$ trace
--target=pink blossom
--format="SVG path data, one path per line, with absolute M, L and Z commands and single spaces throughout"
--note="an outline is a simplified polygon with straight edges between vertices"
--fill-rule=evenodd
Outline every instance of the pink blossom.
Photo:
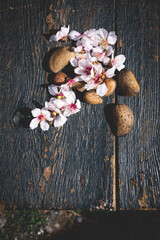
M 54 41 L 65 40 L 69 32 L 69 28 L 71 28 L 69 26 L 67 27 L 64 26 L 60 28 L 62 29 L 56 33 L 56 34 L 51 36 L 49 39 L 50 42 Z
M 93 47 L 97 47 L 99 42 L 99 35 L 98 37 L 96 29 L 92 29 L 85 31 L 84 34 L 90 41 L 90 43 Z
M 66 106 L 63 107 L 63 111 L 65 111 L 63 113 L 65 117 L 67 117 L 80 111 L 81 105 L 79 100 L 76 100 L 76 102 L 74 101 Z
M 54 125 L 55 127 L 59 127 L 63 126 L 63 125 L 67 120 L 67 119 L 62 113 L 60 110 L 60 109 L 57 108 L 52 101 L 52 100 L 49 102 L 46 101 L 45 104 L 45 108 L 51 112 L 51 115 L 54 121 Z
M 54 119 L 51 117 L 51 113 L 47 110 L 43 108 L 42 109 L 36 108 L 31 111 L 31 112 L 34 118 L 34 119 L 31 120 L 30 124 L 30 128 L 33 129 L 37 128 L 39 123 L 40 123 L 40 126 L 43 131 L 47 131 L 49 128 L 49 124 L 45 121 L 49 120 L 47 121 L 51 121 Z
M 92 51 L 92 56 L 96 57 L 98 61 L 104 62 L 103 63 L 104 65 L 108 65 L 108 64 L 110 60 L 110 58 L 106 56 L 106 55 L 102 48 L 100 47 L 96 47 L 98 48 L 94 48 Z
M 57 87 L 57 86 L 53 84 L 48 87 L 49 93 L 53 96 L 54 96 L 51 100 L 57 108 L 61 108 L 71 102 L 72 100 L 75 96 L 74 92 L 72 91 L 70 91 L 69 86 L 68 88 L 67 84 L 63 85 L 59 87 Z
M 104 50 L 105 49 L 110 45 L 114 45 L 115 44 L 117 40 L 117 36 L 116 36 L 114 31 L 107 33 L 109 32 L 105 29 L 103 28 L 99 28 L 101 29 L 97 30 L 97 34 L 99 35 L 99 45 L 103 46 Z
M 93 65 L 86 60 L 84 59 L 80 60 L 78 63 L 78 67 L 74 69 L 75 73 L 79 75 L 80 75 L 81 78 L 85 81 L 89 80 L 90 78 L 94 76 L 94 74 Z

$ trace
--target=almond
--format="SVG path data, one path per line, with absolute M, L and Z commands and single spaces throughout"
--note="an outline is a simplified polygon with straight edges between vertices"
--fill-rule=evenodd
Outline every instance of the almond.
M 58 74 L 57 72 L 53 78 L 53 83 L 56 85 L 60 85 L 65 83 L 66 81 L 67 75 L 66 74 L 62 72 L 58 72 Z
M 63 68 L 69 63 L 70 59 L 75 57 L 75 53 L 71 47 L 65 46 L 67 47 L 61 47 L 54 51 L 49 61 L 49 67 L 52 72 L 56 73 L 58 72 Z
M 90 90 L 90 91 L 85 92 L 83 98 L 83 99 L 86 103 L 93 104 L 101 104 L 102 103 L 102 99 L 99 95 L 98 96 L 94 90 Z
M 116 136 L 124 136 L 129 133 L 132 129 L 134 124 L 134 116 L 132 110 L 126 105 L 124 104 L 114 105 L 112 112 L 113 110 L 113 116 L 114 128 L 115 132 L 114 130 Z
M 138 94 L 140 90 L 140 87 L 135 77 L 131 71 L 127 69 L 124 69 L 120 71 L 118 78 L 118 82 L 120 94 L 124 95 L 125 96 L 134 96 Z

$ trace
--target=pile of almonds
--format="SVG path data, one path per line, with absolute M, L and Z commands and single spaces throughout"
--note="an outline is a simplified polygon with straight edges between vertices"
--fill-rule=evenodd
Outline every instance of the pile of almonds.
M 119 72 L 118 76 L 117 81 L 112 78 L 106 78 L 104 81 L 106 85 L 108 90 L 104 97 L 108 97 L 114 93 L 117 86 L 118 86 L 118 93 L 124 96 L 135 96 L 139 93 L 140 89 L 139 85 L 136 79 L 131 71 L 125 68 Z M 71 80 L 63 71 L 62 73 L 62 69 L 69 64 L 70 59 L 75 57 L 75 53 L 72 48 L 68 46 L 69 47 L 61 47 L 56 50 L 52 55 L 49 61 L 49 67 L 51 71 L 55 73 L 55 75 L 53 79 L 53 83 L 58 86 L 59 86 Z M 123 136 L 127 134 L 132 130 L 134 123 L 134 116 L 132 111 L 127 105 L 123 104 L 116 104 L 112 109 L 112 113 L 109 113 L 113 119 L 115 136 Z M 96 88 L 88 91 L 84 87 L 85 83 L 82 81 L 78 82 L 73 82 L 71 87 L 74 88 L 82 94 L 83 101 L 89 104 L 102 104 L 103 100 L 96 92 Z

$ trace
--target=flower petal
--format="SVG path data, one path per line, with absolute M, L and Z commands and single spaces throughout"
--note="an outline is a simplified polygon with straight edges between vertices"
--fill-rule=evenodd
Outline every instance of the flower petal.
M 125 65 L 123 64 L 120 65 L 115 68 L 119 71 L 121 71 L 124 67 L 125 69 Z
M 31 111 L 31 112 L 34 118 L 35 117 L 36 117 L 40 115 L 41 111 L 39 108 L 36 108 Z
M 52 35 L 51 37 L 50 35 L 49 42 L 57 41 L 56 35 Z
M 73 113 L 69 110 L 71 109 L 65 109 L 63 113 L 63 115 L 67 117 L 71 115 Z
M 115 61 L 119 63 L 120 64 L 124 63 L 126 58 L 125 57 L 123 54 L 119 54 L 121 55 L 117 55 L 115 58 Z
M 101 84 L 97 87 L 96 92 L 100 97 L 102 97 L 106 94 L 108 90 L 105 83 L 104 83 L 102 84 Z
M 43 131 L 47 131 L 49 128 L 49 124 L 47 122 L 43 121 L 41 121 L 40 124 L 40 126 Z
M 106 31 L 104 28 L 99 28 L 101 29 L 97 30 L 97 34 L 98 34 L 103 38 L 101 39 L 106 39 L 108 35 L 107 29 Z
M 58 93 L 58 89 L 56 85 L 53 84 L 49 86 L 48 89 L 49 93 L 54 96 Z
M 83 48 L 82 45 L 79 45 L 81 46 L 76 46 L 78 47 L 74 48 L 74 52 L 77 52 L 75 53 L 80 52 L 84 49 Z
M 54 124 L 55 127 L 60 127 L 64 125 L 64 124 L 67 120 L 67 118 L 61 114 L 62 115 L 57 115 L 59 116 L 55 117 Z
M 115 74 L 114 73 L 116 68 L 113 66 L 113 67 L 107 70 L 106 73 L 106 77 L 108 78 L 112 78 Z
M 102 61 L 104 65 L 108 65 L 110 60 L 111 59 L 105 56 L 103 59 L 103 61 Z
M 84 88 L 88 91 L 94 89 L 96 85 L 93 83 L 88 83 L 86 84 L 85 84 Z
M 66 101 L 60 99 L 56 99 L 56 98 L 52 101 L 55 106 L 59 109 L 66 105 L 67 104 Z
M 47 109 L 43 108 L 42 111 L 41 111 L 45 118 L 46 119 L 49 121 L 52 121 L 53 119 L 51 116 L 50 110 L 49 112 Z
M 39 123 L 39 122 L 38 118 L 35 118 L 31 120 L 29 127 L 32 129 L 38 128 L 37 127 Z
M 76 102 L 77 108 L 80 109 L 81 108 L 81 104 L 79 98 Z
M 69 35 L 69 38 L 72 40 L 77 41 L 81 36 L 82 35 L 78 32 L 74 30 L 72 30 Z
M 116 36 L 114 31 L 110 32 L 107 39 L 109 44 L 114 45 L 115 44 L 117 40 L 117 36 Z
M 82 68 L 78 67 L 74 69 L 74 71 L 76 74 L 83 75 L 84 74 L 84 70 Z
M 78 67 L 78 60 L 75 58 L 71 58 L 70 60 L 70 64 L 74 67 Z
M 68 24 L 68 27 L 65 27 L 65 24 L 62 28 L 61 26 L 61 30 L 66 36 L 69 32 L 70 26 Z

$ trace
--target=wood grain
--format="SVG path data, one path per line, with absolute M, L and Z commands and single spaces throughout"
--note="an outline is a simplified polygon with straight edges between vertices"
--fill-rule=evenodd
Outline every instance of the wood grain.
M 46 37 L 50 29 L 57 29 L 64 24 L 70 24 L 71 28 L 82 32 L 88 29 L 103 27 L 110 31 L 114 29 L 115 16 L 114 11 L 114 1 L 104 1 L 100 0 L 84 1 L 71 1 L 19 0 L 15 1 L 7 0 L 2 2 L 3 29 L 2 50 L 3 61 L 2 62 L 1 113 L 1 124 L 2 130 L 1 139 L 1 149 L 2 154 L 0 164 L 0 200 L 1 208 L 10 209 L 38 208 L 43 209 L 76 208 L 87 209 L 91 208 L 96 209 L 107 209 L 111 210 L 115 209 L 115 170 L 114 139 L 108 126 L 104 114 L 104 106 L 110 102 L 114 101 L 113 97 L 106 98 L 103 104 L 99 106 L 88 105 L 83 103 L 81 112 L 71 117 L 64 127 L 59 129 L 51 127 L 50 131 L 42 132 L 39 128 L 33 131 L 27 128 L 30 118 L 28 115 L 31 109 L 38 105 L 43 104 L 48 98 L 47 92 L 44 86 L 52 76 L 43 69 L 43 61 L 46 54 L 51 48 L 62 45 L 47 42 Z
M 159 82 L 159 18 L 160 6 L 159 1 L 135 1 L 123 0 L 121 1 L 116 1 L 116 28 L 118 37 L 117 52 L 122 53 L 126 56 L 126 65 L 134 74 L 140 85 L 140 93 L 135 97 L 122 97 L 118 96 L 118 103 L 125 103 L 131 108 L 134 113 L 135 117 L 134 129 L 126 136 L 122 138 L 119 138 L 118 144 L 119 176 L 119 205 L 120 209 L 138 209 L 142 210 L 155 209 L 160 209 L 160 149 L 159 145 L 160 141 L 159 132 L 159 119 L 160 115 L 159 106 L 159 95 L 160 91 Z

